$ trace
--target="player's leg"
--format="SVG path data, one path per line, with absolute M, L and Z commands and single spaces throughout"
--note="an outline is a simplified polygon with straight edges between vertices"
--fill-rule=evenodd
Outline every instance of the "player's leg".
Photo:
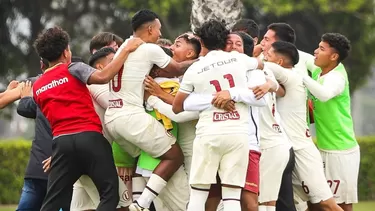
M 287 183 L 283 184 L 283 178 L 287 176 L 288 165 L 291 161 L 291 158 L 289 150 L 291 148 L 287 145 L 279 145 L 274 147 L 262 150 L 262 154 L 260 160 L 260 183 L 259 204 L 260 202 L 259 210 L 275 210 L 276 204 L 281 191 L 282 185 L 284 185 L 283 189 L 287 188 Z M 294 166 L 294 156 L 293 159 L 293 166 L 291 166 L 290 175 L 290 186 L 289 191 L 291 191 L 293 197 L 293 193 L 291 181 L 291 172 Z M 293 211 L 293 209 L 283 209 L 281 205 L 278 210 L 288 210 Z M 284 201 L 289 197 L 285 196 L 281 196 L 284 197 L 281 202 L 284 204 Z M 275 154 L 278 157 L 275 160 Z M 286 189 L 285 191 L 283 194 L 286 194 Z M 292 199 L 291 199 L 293 204 L 293 198 Z
M 183 166 L 181 166 L 171 178 L 168 182 L 165 188 L 160 193 L 158 198 L 162 199 L 164 206 L 165 204 L 166 209 L 171 211 L 178 210 L 182 211 L 187 209 L 187 205 L 189 200 L 189 188 L 187 176 L 186 174 Z
M 121 122 L 121 124 L 115 124 L 114 129 L 119 136 L 135 145 L 152 156 L 161 159 L 161 161 L 152 174 L 142 194 L 137 201 L 130 206 L 130 210 L 142 209 L 140 208 L 131 208 L 134 207 L 141 207 L 148 208 L 153 200 L 157 197 L 161 190 L 166 186 L 167 182 L 183 163 L 183 154 L 179 146 L 175 144 L 176 140 L 174 136 L 167 131 L 165 129 L 162 124 L 150 115 L 146 113 L 141 113 L 120 117 L 115 120 Z
M 77 133 L 72 135 L 65 135 L 54 139 L 52 146 L 52 151 L 51 166 L 49 174 L 47 192 L 42 206 L 41 211 L 45 211 L 58 210 L 61 208 L 64 210 L 69 210 L 71 202 L 73 190 L 73 185 L 82 174 L 83 164 L 77 155 L 79 154 L 75 148 L 75 140 L 77 137 Z
M 336 202 L 344 211 L 353 211 L 353 203 L 358 203 L 357 189 L 358 177 L 360 161 L 360 151 L 358 145 L 357 147 L 341 152 L 320 151 L 323 161 L 325 169 L 325 173 L 327 181 L 330 186 Z
M 241 202 L 242 210 L 253 211 L 258 211 L 258 205 L 259 183 L 259 164 L 261 153 L 256 151 L 251 150 L 250 149 L 248 158 L 249 160 L 247 171 L 246 180 L 246 182 L 241 194 Z
M 84 167 L 85 172 L 91 179 L 97 188 L 100 198 L 100 202 L 96 210 L 98 211 L 111 210 L 115 210 L 118 204 L 119 200 L 119 179 L 116 168 L 114 162 L 111 145 L 107 141 L 102 134 L 95 132 L 87 132 L 83 133 L 77 134 L 77 140 L 74 146 L 81 152 L 79 157 L 84 164 L 83 169 Z
M 315 210 L 315 207 L 319 206 L 320 209 L 325 210 L 342 210 L 336 203 L 333 198 L 332 193 L 327 183 L 325 178 L 322 160 L 319 152 L 315 145 L 310 145 L 312 146 L 306 148 L 295 151 L 296 164 L 295 169 L 296 174 L 301 182 L 298 188 L 303 190 L 307 196 L 312 205 L 309 206 L 309 210 Z
M 192 163 L 189 182 L 191 187 L 190 198 L 188 206 L 188 211 L 205 211 L 205 204 L 208 197 L 211 184 L 216 183 L 216 176 L 218 171 L 219 165 L 221 158 L 221 151 L 220 147 L 216 142 L 220 136 L 203 136 L 201 137 L 196 137 L 193 144 L 193 152 Z
M 207 201 L 206 202 L 206 206 L 205 204 L 206 211 L 215 211 L 217 210 L 222 198 L 221 191 L 221 181 L 219 175 L 217 175 L 216 178 L 217 182 L 216 183 L 211 185 Z
M 96 207 L 94 203 L 85 189 L 80 180 L 83 176 L 88 177 L 84 175 L 82 175 L 80 179 L 76 181 L 73 188 L 73 194 L 70 209 L 70 211 L 93 211 L 97 208 Z
M 279 192 L 278 197 L 276 204 L 276 210 L 281 211 L 296 211 L 296 208 L 294 204 L 293 187 L 292 179 L 292 175 L 295 165 L 295 156 L 294 151 L 291 147 L 289 150 L 289 157 L 287 165 L 283 173 Z
M 241 205 L 240 201 L 241 197 L 241 192 L 242 188 L 245 184 L 249 158 L 249 148 L 248 144 L 249 136 L 245 134 L 240 134 L 236 135 L 221 135 L 219 141 L 221 147 L 220 149 L 223 155 L 221 159 L 218 172 L 222 182 L 222 198 L 224 207 L 224 211 L 241 211 Z

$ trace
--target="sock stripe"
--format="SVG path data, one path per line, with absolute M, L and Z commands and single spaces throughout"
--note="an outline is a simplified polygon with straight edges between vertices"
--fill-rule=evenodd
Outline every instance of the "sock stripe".
M 150 192 L 156 196 L 158 196 L 158 193 L 149 187 L 147 185 L 146 187 Z
M 221 200 L 225 201 L 240 201 L 240 199 L 232 198 L 226 198 Z
M 192 189 L 200 191 L 204 191 L 209 192 L 210 190 L 211 189 L 206 189 L 198 188 L 191 186 Z
M 136 195 L 141 195 L 143 193 L 141 192 L 134 192 L 131 194 Z

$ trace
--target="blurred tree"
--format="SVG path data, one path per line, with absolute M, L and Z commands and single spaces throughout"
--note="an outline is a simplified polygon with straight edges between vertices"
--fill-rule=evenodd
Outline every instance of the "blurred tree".
M 373 64 L 375 53 L 372 46 L 375 46 L 375 16 L 374 12 L 375 4 L 373 0 L 359 0 L 337 1 L 315 0 L 311 1 L 305 0 L 286 0 L 264 1 L 244 0 L 244 4 L 246 9 L 246 17 L 255 19 L 260 24 L 263 35 L 266 30 L 267 25 L 274 22 L 287 22 L 296 30 L 297 40 L 296 44 L 298 48 L 312 54 L 317 47 L 322 34 L 328 32 L 337 32 L 345 35 L 351 40 L 352 48 L 351 54 L 344 62 L 347 68 L 349 79 L 351 93 L 363 85 L 372 73 L 370 68 Z
M 235 22 L 241 18 L 241 13 L 244 8 L 241 0 L 192 0 L 192 7 L 190 19 L 191 23 L 191 27 L 192 31 L 196 28 L 202 25 L 202 23 L 210 19 L 215 19 L 221 21 L 225 21 L 228 27 L 231 28 L 235 23 Z

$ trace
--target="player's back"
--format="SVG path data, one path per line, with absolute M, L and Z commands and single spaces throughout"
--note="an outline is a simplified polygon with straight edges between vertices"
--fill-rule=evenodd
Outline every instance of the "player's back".
M 246 72 L 256 68 L 258 64 L 256 59 L 248 57 L 246 55 L 235 52 L 211 51 L 192 66 L 185 74 L 184 79 L 190 80 L 192 77 L 194 80 L 194 93 L 211 94 L 234 87 L 240 87 L 247 88 Z M 197 136 L 206 135 L 213 135 L 243 133 L 249 134 L 249 107 L 242 103 L 236 103 L 236 110 L 232 112 L 227 112 L 213 106 L 208 109 L 201 112 L 200 114 L 196 132 Z
M 284 129 L 286 133 L 291 140 L 293 144 L 295 150 L 299 149 L 307 145 L 311 145 L 312 141 L 310 136 L 309 129 L 307 121 L 307 91 L 303 83 L 301 75 L 297 72 L 302 72 L 298 68 L 288 69 L 284 68 L 276 64 L 267 64 L 267 67 L 274 68 L 279 68 L 283 74 L 275 74 L 276 79 L 284 86 L 285 90 L 285 96 L 277 99 L 277 109 L 281 117 L 281 122 Z
M 143 83 L 146 75 L 148 75 L 154 64 L 162 68 L 168 65 L 170 61 L 170 57 L 164 53 L 164 52 L 158 45 L 147 43 L 142 45 L 136 50 L 134 52 L 130 53 L 122 68 L 110 83 L 109 87 L 110 91 L 109 102 L 109 108 L 106 113 L 106 122 L 110 121 L 118 116 L 118 112 L 132 114 L 145 112 L 143 107 L 144 89 Z M 121 50 L 126 45 L 126 41 L 117 52 L 115 58 Z

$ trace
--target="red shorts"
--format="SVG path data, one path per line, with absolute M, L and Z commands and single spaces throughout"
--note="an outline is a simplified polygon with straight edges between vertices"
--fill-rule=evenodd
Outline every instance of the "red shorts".
M 261 153 L 257 151 L 251 150 L 249 152 L 249 160 L 246 178 L 244 189 L 250 192 L 257 194 L 259 193 L 259 164 Z M 216 184 L 212 184 L 210 189 L 208 198 L 222 197 L 221 192 L 221 183 L 220 178 L 217 174 L 217 182 Z
M 251 150 L 249 152 L 249 160 L 248 167 L 244 189 L 250 192 L 257 194 L 259 193 L 259 164 L 261 153 L 257 151 Z

